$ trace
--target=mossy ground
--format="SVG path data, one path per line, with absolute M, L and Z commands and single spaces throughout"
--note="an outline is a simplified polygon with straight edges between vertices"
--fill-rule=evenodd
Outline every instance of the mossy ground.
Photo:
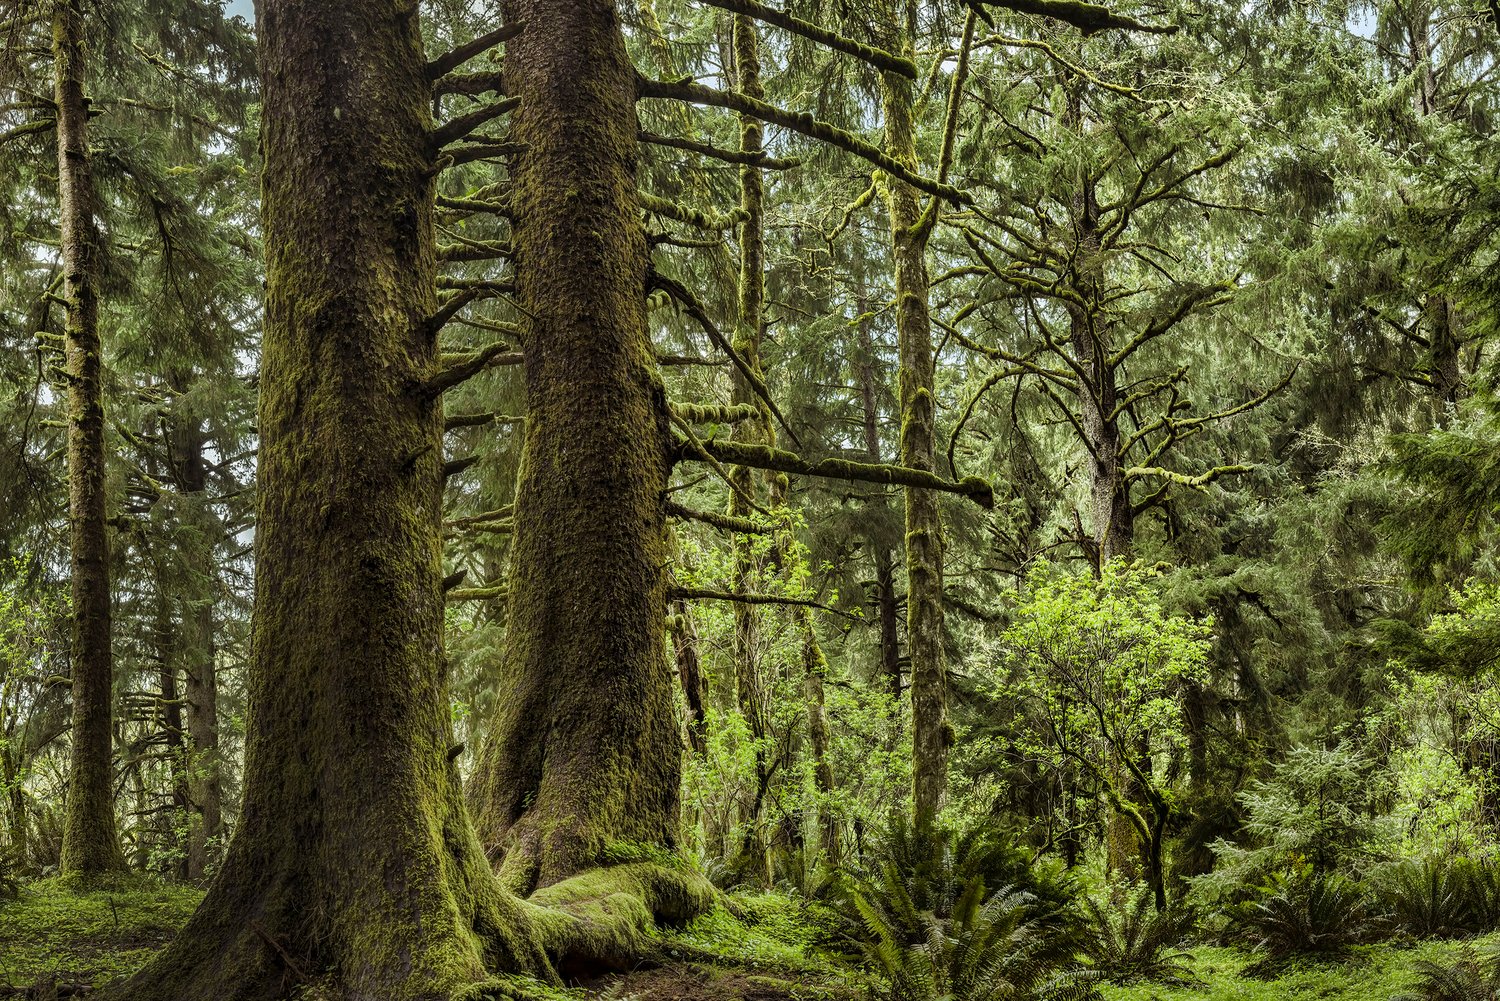
M 1203 947 L 1191 950 L 1193 970 L 1203 982 L 1195 987 L 1170 987 L 1146 983 L 1127 987 L 1106 986 L 1103 993 L 1108 1001 L 1387 1001 L 1413 988 L 1416 980 L 1415 964 L 1420 960 L 1445 961 L 1455 958 L 1466 943 L 1451 941 L 1427 941 L 1411 945 L 1385 944 L 1355 948 L 1339 960 L 1291 966 L 1272 980 L 1246 976 L 1244 972 L 1256 959 L 1240 949 Z M 1500 935 L 1493 935 L 1468 942 L 1481 953 L 1500 945 Z
M 134 972 L 184 924 L 203 896 L 200 890 L 135 878 L 123 878 L 84 891 L 59 878 L 22 885 L 16 898 L 0 898 L 0 988 L 23 988 L 50 981 L 61 987 L 98 986 L 114 978 Z
M 835 961 L 819 951 L 819 912 L 776 894 L 737 894 L 731 899 L 735 913 L 719 907 L 679 930 L 663 932 L 658 942 L 669 964 L 608 977 L 571 990 L 547 992 L 556 998 L 653 1001 L 854 1001 L 859 994 Z M 56 879 L 24 885 L 16 899 L 0 899 L 0 995 L 41 983 L 96 986 L 138 969 L 187 919 L 202 896 L 199 890 L 132 878 L 82 892 Z M 1417 961 L 1454 958 L 1466 943 L 1432 940 L 1412 945 L 1386 944 L 1356 948 L 1340 960 L 1294 966 L 1272 980 L 1245 975 L 1254 958 L 1241 949 L 1202 947 L 1191 950 L 1193 968 L 1202 983 L 1191 988 L 1148 984 L 1103 989 L 1107 1001 L 1385 1001 L 1413 988 Z M 1500 947 L 1499 933 L 1468 943 L 1481 952 Z

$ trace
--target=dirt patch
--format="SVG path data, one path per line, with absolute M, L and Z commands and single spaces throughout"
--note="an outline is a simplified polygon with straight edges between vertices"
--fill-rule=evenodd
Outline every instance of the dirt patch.
M 767 974 L 723 970 L 694 964 L 663 967 L 610 976 L 590 986 L 591 990 L 614 1001 L 854 1001 L 858 996 L 846 988 L 829 982 L 806 977 L 785 979 Z

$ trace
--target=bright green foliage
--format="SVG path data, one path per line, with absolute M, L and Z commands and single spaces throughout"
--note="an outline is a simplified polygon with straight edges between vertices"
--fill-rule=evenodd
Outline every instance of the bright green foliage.
M 1419 979 L 1416 989 L 1399 997 L 1394 1001 L 1494 1001 L 1500 997 L 1500 965 L 1492 955 L 1482 958 L 1471 948 L 1467 948 L 1449 962 L 1422 960 L 1417 965 Z
M 1002 639 L 1011 668 L 1001 688 L 1020 697 L 1035 715 L 1033 726 L 1038 750 L 1087 762 L 1086 767 L 1103 775 L 1113 756 L 1135 756 L 1135 746 L 1148 743 L 1154 751 L 1178 748 L 1184 743 L 1180 699 L 1183 684 L 1205 681 L 1211 622 L 1169 616 L 1149 588 L 1154 572 L 1119 561 L 1104 566 L 1099 577 L 1063 574 L 1044 564 L 1028 577 L 1027 595 Z
M 1173 984 L 1187 984 L 1195 982 L 1189 955 L 1179 949 L 1193 931 L 1196 915 L 1181 906 L 1157 912 L 1147 888 L 1141 888 L 1129 897 L 1122 906 L 1111 907 L 1094 898 L 1084 899 L 1086 925 L 1081 941 L 1082 952 L 1096 969 L 1111 983 L 1125 985 L 1144 981 Z
M 1219 861 L 1214 872 L 1195 881 L 1193 894 L 1207 905 L 1238 896 L 1271 876 L 1306 869 L 1321 876 L 1371 859 L 1381 826 L 1368 809 L 1377 793 L 1373 763 L 1344 743 L 1334 748 L 1294 747 L 1267 779 L 1254 782 L 1239 796 L 1246 814 L 1244 844 L 1220 842 L 1213 846 Z
M 1447 938 L 1462 937 L 1471 932 L 1491 929 L 1496 904 L 1493 895 L 1500 882 L 1500 868 L 1491 860 L 1476 860 L 1444 853 L 1435 853 L 1422 858 L 1399 862 L 1374 875 L 1379 901 L 1394 926 L 1417 938 Z
M 84 892 L 77 892 L 63 880 L 55 878 L 25 885 L 15 900 L 0 900 L 0 986 L 24 987 L 51 979 L 60 985 L 97 985 L 135 970 L 172 937 L 196 907 L 203 894 L 197 889 L 170 885 L 130 876 Z
M 1235 933 L 1251 945 L 1254 951 L 1262 956 L 1261 969 L 1270 970 L 1294 957 L 1335 955 L 1371 937 L 1375 929 L 1366 894 L 1358 883 L 1336 872 L 1318 872 L 1308 868 L 1289 875 L 1274 874 L 1263 888 L 1259 899 L 1237 911 Z

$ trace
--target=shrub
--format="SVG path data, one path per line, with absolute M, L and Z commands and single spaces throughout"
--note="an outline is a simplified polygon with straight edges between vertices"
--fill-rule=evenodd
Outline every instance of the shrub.
M 1500 1001 L 1500 966 L 1493 957 L 1482 958 L 1469 946 L 1456 959 L 1446 963 L 1422 960 L 1415 964 L 1419 978 L 1415 990 L 1399 996 L 1394 1001 Z
M 1078 924 L 1068 881 L 1034 873 L 994 827 L 985 824 L 962 832 L 915 828 L 900 819 L 892 824 L 876 867 L 846 885 L 849 936 L 875 978 L 871 996 L 892 1001 L 1090 1001 L 1098 998 L 1096 973 L 1083 969 L 1075 960 Z
M 1374 928 L 1364 893 L 1358 884 L 1340 875 L 1304 869 L 1290 876 L 1274 875 L 1263 889 L 1263 897 L 1241 909 L 1242 933 L 1253 949 L 1264 957 L 1257 965 L 1260 972 L 1271 970 L 1293 957 L 1335 954 L 1369 937 Z
M 1485 894 L 1481 865 L 1466 858 L 1433 854 L 1422 859 L 1402 862 L 1385 870 L 1380 876 L 1378 896 L 1396 927 L 1416 937 L 1458 937 L 1478 929 L 1484 905 L 1478 900 Z
M 1157 912 L 1151 891 L 1143 886 L 1122 908 L 1108 908 L 1091 898 L 1085 902 L 1086 927 L 1081 949 L 1095 970 L 1111 983 L 1126 985 L 1146 981 L 1183 985 L 1197 982 L 1190 967 L 1188 954 L 1174 949 L 1195 926 L 1191 911 L 1179 907 Z

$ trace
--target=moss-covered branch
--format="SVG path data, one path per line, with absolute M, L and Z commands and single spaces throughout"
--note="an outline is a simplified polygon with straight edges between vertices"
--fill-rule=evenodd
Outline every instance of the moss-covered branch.
M 456 588 L 446 593 L 445 600 L 450 603 L 462 601 L 503 599 L 508 596 L 508 588 L 504 586 L 488 586 L 475 588 Z
M 519 22 L 514 22 L 497 28 L 479 36 L 439 56 L 427 64 L 426 71 L 429 80 L 437 80 L 471 59 L 518 35 L 525 25 Z
M 652 145 L 664 146 L 731 163 L 752 165 L 763 169 L 778 170 L 788 170 L 800 165 L 800 160 L 772 157 L 763 153 L 749 154 L 677 137 L 662 135 L 642 130 L 638 134 L 639 141 Z
M 911 60 L 894 55 L 886 51 L 840 35 L 820 26 L 751 0 L 703 0 L 710 6 L 751 17 L 809 39 L 831 49 L 862 60 L 885 72 L 890 72 L 915 80 L 917 75 L 915 65 Z
M 725 108 L 767 123 L 783 127 L 836 147 L 857 156 L 917 189 L 957 204 L 965 204 L 969 199 L 961 189 L 926 178 L 873 145 L 836 126 L 807 114 L 788 111 L 736 91 L 717 90 L 688 80 L 662 81 L 643 78 L 638 83 L 641 98 L 679 100 L 702 105 Z
M 964 495 L 987 509 L 993 506 L 993 490 L 989 483 L 978 477 L 968 477 L 956 482 L 925 471 L 895 465 L 862 463 L 832 458 L 811 462 L 793 453 L 766 446 L 718 440 L 700 442 L 702 449 L 719 461 L 756 468 L 801 475 L 922 488 Z M 685 453 L 682 458 L 693 458 Z
M 730 532 L 748 534 L 766 534 L 776 530 L 774 524 L 713 512 L 697 510 L 669 501 L 666 505 L 666 511 L 669 516 L 687 520 L 697 521 Z
M 723 214 L 703 211 L 652 195 L 643 191 L 638 193 L 641 207 L 648 212 L 678 221 L 704 230 L 721 231 L 729 229 L 743 221 L 743 213 L 738 209 Z
M 668 592 L 669 600 L 712 600 L 754 605 L 787 605 L 814 608 L 842 615 L 848 615 L 832 607 L 812 599 L 798 598 L 773 594 L 733 592 L 702 588 L 672 587 Z
M 984 4 L 1016 12 L 1052 18 L 1077 27 L 1086 35 L 1109 29 L 1119 29 L 1161 34 L 1176 33 L 1178 25 L 1151 25 L 1114 12 L 1102 5 L 1073 0 L 983 0 Z
M 734 424 L 758 418 L 761 414 L 757 407 L 747 404 L 711 406 L 674 402 L 670 405 L 674 414 L 685 421 L 695 424 Z
M 460 428 L 482 426 L 493 423 L 502 424 L 511 424 L 524 423 L 524 416 L 514 416 L 501 414 L 492 411 L 466 414 L 453 414 L 445 417 L 445 429 L 450 431 Z
M 524 359 L 522 352 L 513 350 L 512 346 L 504 342 L 496 342 L 482 349 L 457 356 L 423 385 L 422 392 L 429 397 L 438 395 L 491 367 L 521 364 Z
M 1123 472 L 1126 479 L 1136 479 L 1149 476 L 1161 478 L 1175 484 L 1201 490 L 1206 488 L 1209 484 L 1226 475 L 1248 473 L 1253 468 L 1245 465 L 1227 465 L 1214 468 L 1196 476 L 1192 476 L 1158 467 L 1130 467 Z
M 469 113 L 446 122 L 434 129 L 432 133 L 433 145 L 439 149 L 468 136 L 481 126 L 519 107 L 519 100 L 515 98 L 507 98 L 486 104 Z
M 708 316 L 704 306 L 683 285 L 654 271 L 649 278 L 651 287 L 664 291 L 681 304 L 721 350 L 727 355 L 758 397 L 763 401 L 794 443 L 801 443 L 772 398 L 764 381 L 751 365 L 750 366 Z

